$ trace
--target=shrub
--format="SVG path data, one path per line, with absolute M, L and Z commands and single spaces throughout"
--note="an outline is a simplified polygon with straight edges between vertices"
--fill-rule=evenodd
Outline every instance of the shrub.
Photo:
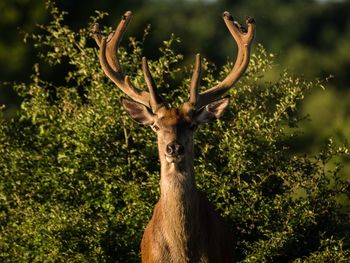
M 52 22 L 43 28 L 46 33 L 30 36 L 38 48 L 40 56 L 53 67 L 63 64 L 69 68 L 63 85 L 41 79 L 39 66 L 35 65 L 30 84 L 19 84 L 14 86 L 23 99 L 18 120 L 0 121 L 0 262 L 136 262 L 140 260 L 139 246 L 143 231 L 152 213 L 153 206 L 158 196 L 159 165 L 154 134 L 148 129 L 134 124 L 126 115 L 119 102 L 122 94 L 103 74 L 98 61 L 98 51 L 91 39 L 89 27 L 75 32 L 63 24 L 65 15 L 50 3 Z M 259 45 L 252 57 L 247 73 L 231 92 L 232 102 L 223 119 L 213 124 L 202 127 L 196 135 L 196 158 L 195 165 L 198 187 L 202 189 L 229 223 L 237 239 L 237 260 L 243 262 L 346 262 L 350 260 L 349 237 L 349 214 L 338 200 L 349 196 L 350 184 L 339 175 L 341 164 L 332 161 L 348 152 L 347 147 L 337 146 L 330 140 L 323 151 L 313 156 L 294 154 L 291 141 L 299 134 L 298 123 L 303 119 L 298 116 L 298 106 L 309 90 L 323 86 L 320 81 L 309 82 L 290 76 L 286 70 L 275 81 L 266 81 L 265 74 L 273 65 L 273 57 Z M 172 50 L 179 40 L 173 36 L 160 47 L 160 59 L 150 62 L 151 69 L 163 95 L 175 104 L 186 98 L 191 68 L 178 68 L 183 57 Z M 129 38 L 129 48 L 121 48 L 121 60 L 125 71 L 130 75 L 137 86 L 146 88 L 139 65 L 142 54 L 142 42 Z M 213 63 L 205 61 L 202 85 L 209 88 L 232 67 L 230 61 L 218 74 Z M 186 76 L 182 82 L 178 81 L 181 71 Z M 103 17 L 104 13 L 97 13 L 96 19 Z

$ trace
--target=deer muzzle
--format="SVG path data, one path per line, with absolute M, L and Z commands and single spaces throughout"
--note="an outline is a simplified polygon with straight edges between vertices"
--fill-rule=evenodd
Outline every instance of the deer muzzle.
M 176 141 L 173 141 L 166 146 L 165 152 L 166 160 L 170 163 L 175 163 L 181 161 L 185 151 L 183 145 Z

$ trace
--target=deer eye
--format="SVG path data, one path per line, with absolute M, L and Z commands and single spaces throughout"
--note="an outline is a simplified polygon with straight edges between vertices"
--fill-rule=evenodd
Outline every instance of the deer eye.
M 159 131 L 160 128 L 159 127 L 156 123 L 153 123 L 151 126 L 152 130 L 156 132 Z

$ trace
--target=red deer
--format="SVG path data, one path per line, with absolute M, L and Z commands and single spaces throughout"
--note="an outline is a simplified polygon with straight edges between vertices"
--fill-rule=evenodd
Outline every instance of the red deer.
M 219 118 L 229 103 L 229 97 L 222 97 L 238 80 L 244 73 L 249 63 L 250 57 L 250 49 L 255 33 L 255 22 L 251 17 L 247 18 L 247 29 L 235 21 L 228 11 L 223 13 L 223 19 L 238 47 L 238 51 L 236 61 L 230 73 L 218 85 L 199 93 L 201 65 L 201 57 L 197 53 L 193 73 L 190 85 L 190 98 L 179 108 L 168 108 L 157 92 L 156 85 L 150 72 L 146 58 L 142 58 L 142 67 L 146 83 L 148 88 L 148 92 L 139 90 L 122 71 L 118 57 L 118 46 L 132 16 L 132 12 L 128 11 L 123 16 L 121 21 L 114 32 L 107 38 L 101 36 L 98 23 L 94 25 L 94 37 L 100 49 L 100 61 L 103 71 L 115 84 L 121 90 L 133 100 L 123 99 L 122 104 L 133 120 L 141 124 L 150 126 L 157 135 L 159 156 L 161 165 L 160 184 L 160 198 L 155 206 L 153 215 L 144 232 L 141 244 L 142 263 L 155 262 L 175 263 L 186 262 L 211 262 L 218 263 L 234 261 L 234 240 L 233 235 L 226 227 L 220 215 L 216 212 L 214 207 L 196 187 L 194 171 L 193 152 L 193 141 L 194 133 L 199 124 L 209 122 Z

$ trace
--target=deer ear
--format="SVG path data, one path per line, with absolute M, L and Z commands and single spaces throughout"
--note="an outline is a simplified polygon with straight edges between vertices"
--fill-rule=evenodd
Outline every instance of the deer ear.
M 195 122 L 198 123 L 205 123 L 213 121 L 221 116 L 225 108 L 228 106 L 229 102 L 229 98 L 225 96 L 225 98 L 215 101 L 207 105 L 200 110 L 195 116 Z
M 124 108 L 128 113 L 132 119 L 138 123 L 145 125 L 150 125 L 154 123 L 154 115 L 149 111 L 147 107 L 140 103 L 128 100 L 129 99 L 122 98 L 121 102 Z

